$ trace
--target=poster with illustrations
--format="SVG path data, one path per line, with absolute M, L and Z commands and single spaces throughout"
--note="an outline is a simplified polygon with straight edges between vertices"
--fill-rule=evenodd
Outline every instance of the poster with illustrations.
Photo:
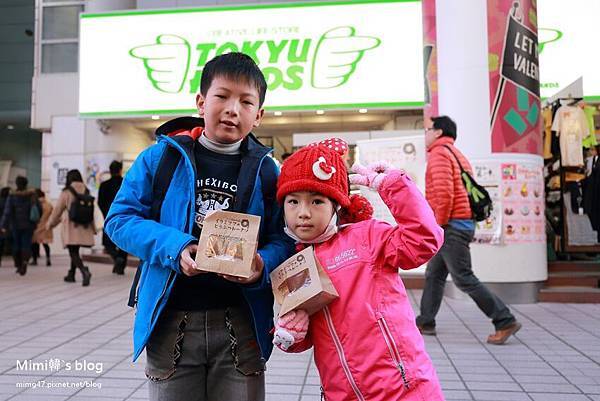
M 384 160 L 397 168 L 405 170 L 407 174 L 424 195 L 426 154 L 425 148 L 424 135 L 409 136 L 383 139 L 361 140 L 357 141 L 358 161 L 365 166 L 375 162 Z M 395 220 L 377 192 L 369 188 L 361 187 L 361 195 L 365 196 L 373 206 L 374 212 L 373 217 L 377 219 L 382 220 L 394 225 L 396 224 Z
M 493 160 L 473 160 L 472 165 L 474 177 L 478 184 L 484 186 L 490 195 L 493 201 L 493 208 L 490 217 L 480 222 L 476 222 L 476 229 L 474 238 L 474 242 L 485 244 L 501 244 L 502 240 L 502 197 L 499 189 L 500 183 L 500 162 Z
M 501 163 L 501 170 L 502 212 L 504 243 L 530 243 L 545 242 L 544 194 L 542 168 L 539 164 L 521 162 L 517 163 Z

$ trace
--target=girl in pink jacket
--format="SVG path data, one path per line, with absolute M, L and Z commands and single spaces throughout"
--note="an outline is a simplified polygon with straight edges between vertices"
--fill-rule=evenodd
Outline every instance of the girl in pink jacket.
M 373 210 L 363 197 L 349 197 L 349 186 L 346 168 L 341 156 L 347 151 L 347 145 L 338 138 L 305 147 L 284 161 L 278 183 L 277 200 L 284 205 L 286 233 L 301 246 L 313 246 L 316 257 L 331 279 L 340 297 L 310 317 L 302 310 L 290 312 L 278 320 L 275 344 L 288 352 L 301 352 L 314 346 L 314 359 L 319 372 L 325 399 L 329 401 L 387 401 L 408 400 L 435 401 L 444 399 L 435 370 L 425 349 L 423 340 L 415 324 L 415 319 L 409 298 L 398 274 L 398 268 L 411 269 L 422 265 L 434 255 L 443 243 L 443 233 L 426 201 L 413 183 L 403 172 L 380 166 L 372 169 L 358 168 L 358 174 L 350 176 L 351 183 L 368 186 L 377 190 L 395 218 L 397 226 L 369 218 Z M 338 224 L 350 221 L 361 221 L 351 224 Z M 291 341 L 284 345 L 286 334 Z

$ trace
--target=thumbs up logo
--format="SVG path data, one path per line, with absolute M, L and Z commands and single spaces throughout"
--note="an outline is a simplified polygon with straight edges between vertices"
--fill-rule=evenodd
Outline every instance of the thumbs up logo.
M 172 93 L 178 93 L 183 89 L 189 68 L 190 54 L 190 45 L 185 39 L 175 35 L 164 35 L 157 36 L 156 43 L 139 46 L 131 49 L 129 53 L 132 57 L 140 59 L 143 61 L 148 77 L 154 87 L 161 92 Z
M 381 40 L 377 38 L 368 36 L 360 36 L 356 35 L 355 28 L 348 26 L 334 28 L 324 33 L 319 40 L 314 54 L 311 78 L 311 85 L 316 88 L 321 89 L 326 89 L 338 87 L 346 83 L 355 70 L 359 61 L 360 61 L 366 51 L 376 48 L 381 44 Z

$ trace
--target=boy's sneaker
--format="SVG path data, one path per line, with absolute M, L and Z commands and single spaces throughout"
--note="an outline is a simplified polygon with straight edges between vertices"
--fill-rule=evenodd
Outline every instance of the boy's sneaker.
M 435 326 L 421 325 L 417 325 L 417 326 L 419 330 L 422 335 L 427 335 L 434 336 L 437 334 L 436 331 Z

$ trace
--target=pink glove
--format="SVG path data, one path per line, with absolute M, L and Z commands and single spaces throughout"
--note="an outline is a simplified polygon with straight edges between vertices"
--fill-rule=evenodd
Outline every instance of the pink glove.
M 294 344 L 302 341 L 306 336 L 308 330 L 309 320 L 308 314 L 303 310 L 295 310 L 297 311 L 292 311 L 279 318 L 275 326 L 275 330 L 273 343 L 281 349 L 285 351 Z
M 351 174 L 349 177 L 350 183 L 357 185 L 367 186 L 375 190 L 378 190 L 381 184 L 386 177 L 388 172 L 394 169 L 391 165 L 384 161 L 381 161 L 370 164 L 366 167 L 358 163 L 353 164 L 352 171 L 357 174 Z

